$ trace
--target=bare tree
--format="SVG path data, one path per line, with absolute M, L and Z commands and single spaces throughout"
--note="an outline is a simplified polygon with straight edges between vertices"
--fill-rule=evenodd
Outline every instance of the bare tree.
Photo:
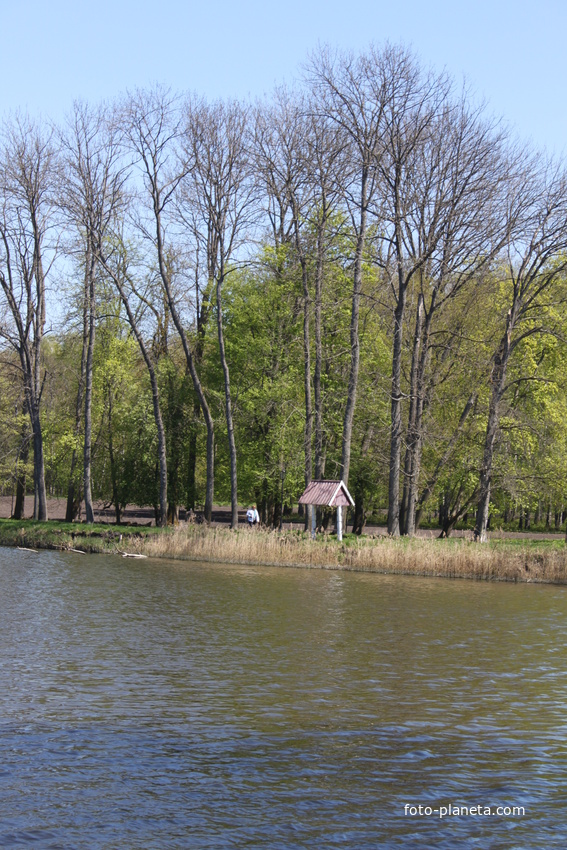
M 69 222 L 75 230 L 74 251 L 83 269 L 83 348 L 77 400 L 78 410 L 84 399 L 84 435 L 83 486 L 86 520 L 90 523 L 94 522 L 91 475 L 92 457 L 92 418 L 93 364 L 97 310 L 97 276 L 99 272 L 99 260 L 103 246 L 122 201 L 124 176 L 120 164 L 120 153 L 117 134 L 109 115 L 103 107 L 92 109 L 84 103 L 76 103 L 68 120 L 66 130 L 60 137 L 63 154 L 60 201 Z
M 359 320 L 363 262 L 370 219 L 374 220 L 374 241 L 379 245 L 375 256 L 394 299 L 393 317 L 394 321 L 392 363 L 391 422 L 388 531 L 393 535 L 399 535 L 400 461 L 402 442 L 402 351 L 407 292 L 416 274 L 423 270 L 435 247 L 430 234 L 419 228 L 426 222 L 437 233 L 440 229 L 430 208 L 431 192 L 422 182 L 430 177 L 422 167 L 432 152 L 431 139 L 440 110 L 447 101 L 450 85 L 446 78 L 423 73 L 414 57 L 402 48 L 387 46 L 381 50 L 371 49 L 365 56 L 330 58 L 328 53 L 321 54 L 311 68 L 314 94 L 324 115 L 339 126 L 350 139 L 350 169 L 343 169 L 343 197 L 357 241 L 353 261 L 353 286 L 351 320 L 351 365 L 343 429 L 342 458 L 342 476 L 347 480 L 360 357 Z M 415 221 L 420 212 L 423 222 Z
M 176 100 L 167 92 L 157 88 L 149 92 L 139 91 L 129 97 L 124 109 L 124 120 L 127 146 L 134 155 L 142 175 L 148 217 L 138 216 L 136 223 L 152 250 L 158 273 L 172 318 L 181 341 L 187 365 L 204 418 L 207 432 L 205 519 L 211 521 L 214 490 L 214 423 L 197 370 L 187 330 L 183 320 L 178 291 L 175 286 L 174 241 L 168 242 L 171 232 L 171 210 L 179 185 L 189 172 L 188 164 L 179 153 L 179 141 L 184 129 Z
M 435 134 L 438 114 L 447 100 L 450 88 L 447 79 L 423 73 L 415 59 L 404 50 L 388 51 L 380 67 L 379 86 L 385 101 L 383 121 L 385 125 L 378 168 L 380 179 L 379 203 L 383 237 L 380 242 L 380 255 L 378 262 L 381 266 L 393 300 L 393 327 L 390 450 L 388 501 L 388 533 L 394 536 L 399 536 L 400 464 L 403 433 L 402 416 L 402 363 L 404 324 L 408 290 L 416 275 L 421 272 L 435 249 L 438 236 L 434 211 L 430 211 L 431 196 L 426 185 L 419 183 L 431 177 L 427 172 L 432 138 Z
M 314 478 L 321 478 L 324 470 L 322 378 L 323 364 L 322 323 L 322 300 L 326 257 L 331 239 L 330 224 L 339 197 L 338 173 L 346 141 L 345 133 L 334 122 L 322 119 L 314 105 L 300 92 L 291 92 L 282 88 L 275 92 L 275 102 L 263 106 L 257 110 L 255 132 L 255 160 L 257 176 L 262 186 L 276 254 L 276 274 L 285 274 L 284 256 L 299 268 L 302 289 L 303 333 L 303 377 L 305 412 L 303 441 L 304 479 L 306 485 Z M 310 506 L 306 507 L 305 528 L 310 527 Z M 289 248 L 285 256 L 281 250 L 282 246 Z M 312 322 L 314 326 L 314 347 L 312 336 Z
M 320 121 L 312 104 L 309 110 L 310 132 L 307 136 L 307 158 L 309 179 L 312 186 L 313 199 L 308 215 L 308 221 L 314 246 L 315 263 L 314 280 L 314 325 L 315 351 L 313 375 L 314 447 L 314 474 L 317 481 L 323 477 L 325 461 L 322 378 L 323 370 L 323 334 L 322 330 L 325 272 L 329 250 L 338 233 L 332 222 L 339 209 L 341 193 L 341 175 L 345 173 L 348 148 L 348 139 L 337 123 Z
M 363 262 L 370 215 L 377 187 L 377 165 L 380 160 L 383 143 L 387 82 L 384 71 L 387 64 L 384 59 L 391 53 L 389 47 L 383 56 L 373 49 L 368 56 L 333 55 L 327 50 L 320 51 L 311 61 L 308 70 L 313 102 L 320 119 L 335 124 L 348 140 L 350 167 L 344 169 L 341 182 L 342 198 L 352 226 L 355 239 L 350 334 L 351 357 L 343 426 L 341 466 L 341 477 L 347 484 L 349 475 L 352 435 L 360 362 L 359 318 L 363 278 Z
M 303 231 L 314 202 L 313 186 L 310 178 L 309 145 L 308 136 L 312 128 L 306 105 L 298 94 L 291 95 L 286 89 L 277 89 L 275 96 L 275 104 L 257 110 L 255 126 L 255 162 L 258 175 L 262 183 L 276 248 L 286 245 L 293 248 L 292 254 L 300 264 L 303 296 L 303 336 L 305 419 L 304 426 L 304 480 L 306 485 L 312 480 L 312 453 L 313 409 L 311 385 L 311 342 L 310 335 L 311 297 L 309 281 L 309 264 L 310 244 L 304 237 Z M 306 506 L 305 527 L 309 529 L 311 506 Z
M 567 268 L 567 176 L 562 167 L 552 161 L 541 167 L 535 157 L 526 162 L 510 181 L 507 202 L 507 220 L 509 235 L 506 257 L 502 259 L 500 285 L 505 294 L 507 310 L 503 323 L 502 334 L 492 358 L 488 415 L 479 483 L 479 494 L 474 535 L 476 541 L 485 542 L 488 523 L 495 444 L 499 427 L 501 403 L 508 387 L 507 378 L 510 360 L 522 341 L 535 334 L 550 332 L 553 328 L 546 316 L 547 301 L 553 301 L 553 289 L 563 277 Z
M 53 211 L 52 197 L 54 168 L 54 153 L 50 137 L 45 135 L 27 119 L 18 118 L 4 128 L 2 156 L 0 166 L 0 285 L 8 308 L 9 324 L 2 325 L 1 332 L 17 353 L 22 371 L 27 411 L 30 417 L 34 452 L 34 519 L 47 520 L 47 504 L 45 479 L 43 441 L 40 411 L 44 379 L 41 352 L 46 320 L 46 280 L 51 264 L 46 258 L 46 236 Z
M 400 198 L 402 257 L 397 256 L 399 243 L 395 242 L 396 266 L 405 265 L 404 287 L 414 283 L 418 292 L 409 386 L 409 404 L 404 471 L 403 503 L 398 504 L 400 531 L 412 535 L 414 531 L 423 435 L 423 416 L 435 385 L 442 373 L 440 366 L 428 376 L 432 336 L 436 324 L 466 286 L 475 287 L 506 239 L 507 233 L 502 213 L 503 188 L 507 177 L 504 153 L 506 138 L 491 122 L 483 120 L 481 111 L 469 107 L 464 96 L 458 101 L 445 103 L 429 127 Z M 444 334 L 442 361 L 459 356 L 459 328 L 451 325 Z M 404 296 L 397 284 L 396 305 L 400 314 Z M 395 529 L 396 500 L 389 505 Z M 461 299 L 462 311 L 474 302 Z M 397 455 L 391 461 L 391 472 L 398 459 Z M 434 344 L 439 346 L 439 330 Z
M 81 353 L 75 402 L 75 416 L 74 435 L 75 441 L 78 441 L 84 420 L 84 398 L 89 331 L 88 311 L 89 307 L 89 295 L 88 291 L 84 286 L 82 294 L 82 308 L 81 312 L 82 326 L 82 338 Z M 75 443 L 72 452 L 67 491 L 66 522 L 73 522 L 79 514 L 82 500 L 81 486 L 76 487 L 75 472 L 78 460 L 78 448 Z
M 206 257 L 207 277 L 215 289 L 218 344 L 224 380 L 225 408 L 229 448 L 231 489 L 231 528 L 237 528 L 238 521 L 237 455 L 234 428 L 229 364 L 227 359 L 223 323 L 223 290 L 227 276 L 235 268 L 253 217 L 255 213 L 254 190 L 248 146 L 248 110 L 236 102 L 209 104 L 189 100 L 187 107 L 187 123 L 182 142 L 185 155 L 183 159 L 189 166 L 183 189 L 180 207 L 195 211 L 195 216 L 183 215 L 184 220 L 196 225 L 193 234 Z

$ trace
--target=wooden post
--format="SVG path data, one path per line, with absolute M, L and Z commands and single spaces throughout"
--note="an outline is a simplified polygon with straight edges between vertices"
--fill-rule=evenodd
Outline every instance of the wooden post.
M 311 536 L 313 540 L 316 538 L 316 506 L 312 504 L 311 509 Z
M 342 506 L 338 505 L 337 508 L 337 535 L 338 541 L 342 541 Z

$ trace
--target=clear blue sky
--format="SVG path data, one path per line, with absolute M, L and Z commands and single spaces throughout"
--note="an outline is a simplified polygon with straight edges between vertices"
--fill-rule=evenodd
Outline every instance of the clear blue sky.
M 478 94 L 486 98 L 492 111 L 514 125 L 520 136 L 552 151 L 567 152 L 567 115 L 565 85 L 565 36 L 567 32 L 567 0 L 439 0 L 285 0 L 276 4 L 254 0 L 219 0 L 207 4 L 205 0 L 90 0 L 0 0 L 2 28 L 0 115 L 17 108 L 59 119 L 77 98 L 94 102 L 117 95 L 126 89 L 161 82 L 177 90 L 194 90 L 212 99 L 225 96 L 254 97 L 270 91 L 276 82 L 292 81 L 309 52 L 320 43 L 358 51 L 387 40 L 409 46 L 427 63 L 460 79 L 464 76 Z

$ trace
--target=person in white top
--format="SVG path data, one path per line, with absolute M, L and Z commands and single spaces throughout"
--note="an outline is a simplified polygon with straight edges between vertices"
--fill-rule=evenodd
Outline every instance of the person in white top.
M 259 524 L 260 518 L 259 520 L 259 515 L 255 505 L 254 505 L 248 509 L 246 516 L 247 521 L 249 526 L 251 527 L 255 524 Z

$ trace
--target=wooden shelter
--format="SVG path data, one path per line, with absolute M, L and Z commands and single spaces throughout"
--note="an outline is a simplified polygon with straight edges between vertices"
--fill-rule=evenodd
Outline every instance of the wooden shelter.
M 342 540 L 342 507 L 354 506 L 354 502 L 346 486 L 342 480 L 319 480 L 310 482 L 305 490 L 299 499 L 299 503 L 305 505 L 335 507 L 337 510 L 337 537 L 339 541 Z M 315 538 L 316 530 L 316 511 L 312 509 L 312 537 Z

